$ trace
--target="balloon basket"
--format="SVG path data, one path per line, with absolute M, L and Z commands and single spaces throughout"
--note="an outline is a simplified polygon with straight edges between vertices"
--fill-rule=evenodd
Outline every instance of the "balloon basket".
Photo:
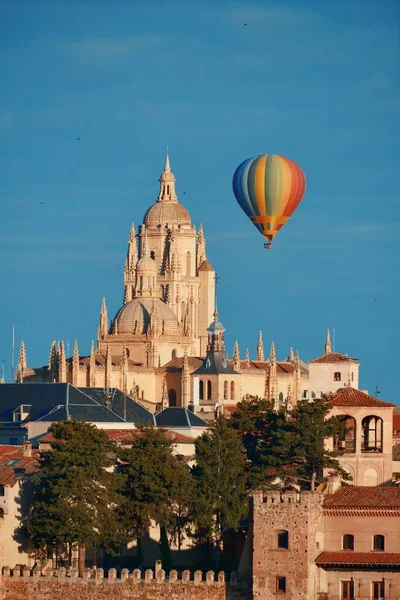
M 272 247 L 272 242 L 267 242 L 265 243 L 264 244 L 264 248 L 267 249 L 271 249 Z

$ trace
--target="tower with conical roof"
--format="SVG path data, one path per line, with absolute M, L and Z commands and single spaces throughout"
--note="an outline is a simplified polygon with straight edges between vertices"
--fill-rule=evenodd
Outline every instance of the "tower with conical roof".
M 264 361 L 264 348 L 262 335 L 262 331 L 260 331 L 259 336 L 259 338 L 257 346 L 257 361 Z
M 330 331 L 331 330 L 327 329 L 325 345 L 325 355 L 330 354 L 332 353 L 332 349 L 330 335 Z

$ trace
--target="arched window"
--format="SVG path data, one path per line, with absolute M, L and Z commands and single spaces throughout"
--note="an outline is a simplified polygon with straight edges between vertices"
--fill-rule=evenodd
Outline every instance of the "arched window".
M 176 349 L 173 349 L 171 353 L 171 357 L 172 359 L 176 358 Z
M 199 382 L 199 399 L 202 400 L 204 399 L 204 383 L 201 379 Z
M 374 535 L 373 542 L 373 550 L 376 551 L 384 551 L 385 549 L 385 539 L 384 535 Z
M 228 398 L 228 383 L 226 380 L 224 383 L 224 395 L 223 393 L 224 400 L 227 400 Z
M 283 403 L 284 399 L 283 394 L 281 391 L 279 394 L 279 402 Z
M 340 454 L 349 453 L 355 453 L 356 449 L 356 422 L 354 418 L 348 415 L 344 415 L 339 417 L 342 423 L 343 429 L 342 433 L 334 438 L 334 450 Z
M 311 393 L 311 398 L 314 399 L 316 398 L 316 394 L 313 390 Z
M 189 276 L 191 275 L 191 254 L 189 250 L 186 255 L 186 275 Z
M 155 260 L 155 253 L 154 251 L 150 251 L 150 258 L 154 260 Z
M 207 400 L 211 400 L 212 396 L 212 384 L 210 380 L 208 380 L 207 383 Z
M 289 547 L 289 536 L 288 531 L 284 530 L 282 530 L 277 532 L 277 548 L 286 549 L 290 548 Z
M 142 390 L 141 393 L 141 398 L 144 399 L 144 390 Z
M 235 383 L 232 381 L 230 385 L 230 399 L 233 400 L 235 399 Z
M 376 416 L 366 416 L 362 421 L 362 435 L 361 452 L 382 452 L 383 424 L 382 419 Z
M 354 536 L 351 534 L 345 534 L 343 537 L 343 550 L 354 550 Z
M 176 399 L 176 391 L 173 389 L 169 390 L 168 389 L 168 394 L 169 406 L 172 407 L 176 407 L 177 402 Z

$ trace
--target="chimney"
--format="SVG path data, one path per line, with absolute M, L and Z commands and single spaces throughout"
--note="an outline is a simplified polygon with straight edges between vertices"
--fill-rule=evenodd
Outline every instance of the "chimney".
M 32 456 L 32 446 L 30 442 L 24 442 L 23 447 L 23 456 L 27 458 Z

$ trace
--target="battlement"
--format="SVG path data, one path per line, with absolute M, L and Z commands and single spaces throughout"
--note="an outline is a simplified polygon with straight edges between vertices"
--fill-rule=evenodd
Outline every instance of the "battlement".
M 144 573 L 140 569 L 136 569 L 131 572 L 127 569 L 123 569 L 119 572 L 115 569 L 109 569 L 105 576 L 104 570 L 100 568 L 86 568 L 82 578 L 78 578 L 78 569 L 74 568 L 69 569 L 63 568 L 54 569 L 49 568 L 44 571 L 37 567 L 33 569 L 17 566 L 11 569 L 7 566 L 2 567 L 2 578 L 3 584 L 6 580 L 23 581 L 56 580 L 60 581 L 71 580 L 79 581 L 83 584 L 91 582 L 97 584 L 113 584 L 116 582 L 124 582 L 129 581 L 134 584 L 147 583 L 153 583 L 157 582 L 174 584 L 191 583 L 195 585 L 211 585 L 222 586 L 226 584 L 224 571 L 217 573 L 210 570 L 205 573 L 199 570 L 192 572 L 186 569 L 179 575 L 178 571 L 172 569 L 167 576 L 161 565 L 161 561 L 157 561 L 154 569 L 147 569 Z M 232 583 L 237 583 L 238 578 L 236 573 L 232 573 L 230 578 Z
M 308 505 L 310 504 L 319 506 L 323 504 L 323 500 L 324 498 L 322 494 L 315 492 L 306 491 L 302 492 L 288 491 L 282 493 L 279 491 L 270 491 L 266 492 L 260 491 L 255 491 L 252 495 L 253 508 L 259 508 L 264 505 L 266 505 L 270 507 L 284 504 L 289 505 Z

